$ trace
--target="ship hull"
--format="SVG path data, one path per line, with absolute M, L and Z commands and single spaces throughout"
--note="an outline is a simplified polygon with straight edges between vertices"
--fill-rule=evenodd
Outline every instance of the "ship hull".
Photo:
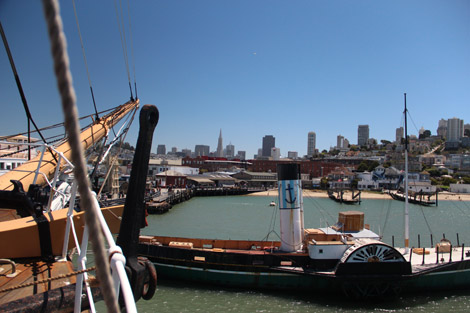
M 463 260 L 436 265 L 420 271 L 412 271 L 410 262 L 388 263 L 384 262 L 370 263 L 342 263 L 337 260 L 311 260 L 307 254 L 297 253 L 286 253 L 272 252 L 268 250 L 244 250 L 236 251 L 222 248 L 194 249 L 164 246 L 159 243 L 140 242 L 139 247 L 139 254 L 148 258 L 155 264 L 159 277 L 174 280 L 180 280 L 213 285 L 250 289 L 284 290 L 322 293 L 341 294 L 353 298 L 367 298 L 397 296 L 412 293 L 432 291 L 470 289 L 470 260 Z M 330 266 L 330 270 L 319 270 L 315 268 Z

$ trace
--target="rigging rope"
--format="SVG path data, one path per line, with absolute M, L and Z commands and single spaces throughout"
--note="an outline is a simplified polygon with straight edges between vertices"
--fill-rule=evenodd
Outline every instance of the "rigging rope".
M 116 15 L 121 42 L 126 69 L 129 85 L 131 96 L 131 100 L 134 101 L 131 84 L 129 65 L 127 51 L 126 46 L 127 48 L 125 33 L 124 22 L 122 21 L 121 23 L 122 15 L 122 2 L 120 1 L 121 14 L 119 14 L 119 10 L 117 5 L 116 0 L 114 0 Z
M 91 81 L 85 51 L 82 37 L 79 23 L 78 16 L 75 3 L 75 0 L 72 0 L 77 28 L 80 40 L 82 52 L 84 60 L 86 70 L 90 89 L 93 103 L 95 111 L 95 116 L 97 120 L 99 120 L 99 116 L 98 114 L 95 100 Z
M 130 3 L 130 1 L 129 0 L 127 1 L 128 5 L 128 10 L 129 28 L 130 42 L 131 54 L 131 58 L 133 71 L 134 81 L 135 93 L 136 99 L 138 99 L 137 90 L 136 77 L 135 62 L 133 44 L 133 40 L 131 22 Z
M 22 86 L 20 79 L 15 66 L 13 58 L 11 54 L 7 40 L 1 22 L 0 23 L 0 31 L 4 44 L 10 63 L 15 79 L 22 101 L 24 108 L 26 114 L 28 119 L 28 130 L 29 130 L 29 120 L 33 124 L 36 130 L 43 141 L 46 145 L 48 143 L 39 130 L 38 127 L 34 121 L 30 112 L 29 108 Z M 56 157 L 51 148 L 48 148 L 52 156 L 57 163 L 58 161 Z M 28 143 L 30 143 L 30 130 L 28 133 Z M 30 153 L 29 158 L 30 160 Z
M 43 7 L 48 29 L 54 63 L 54 69 L 57 79 L 58 87 L 62 101 L 66 129 L 69 136 L 69 142 L 72 152 L 72 161 L 75 167 L 73 171 L 78 182 L 78 191 L 81 196 L 81 207 L 86 208 L 85 213 L 85 221 L 89 228 L 91 240 L 97 268 L 97 275 L 101 284 L 101 288 L 108 311 L 113 312 L 119 312 L 119 307 L 112 280 L 109 270 L 109 263 L 104 245 L 103 234 L 99 222 L 97 204 L 92 195 L 87 177 L 87 170 L 83 155 L 84 155 L 79 136 L 79 125 L 78 123 L 75 92 L 73 87 L 66 47 L 66 41 L 62 26 L 63 26 L 59 11 L 59 5 L 57 0 L 43 0 Z

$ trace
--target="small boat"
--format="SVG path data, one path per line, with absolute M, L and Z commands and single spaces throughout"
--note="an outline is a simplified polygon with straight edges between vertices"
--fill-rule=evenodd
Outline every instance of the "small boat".
M 349 192 L 349 190 L 341 189 L 331 189 L 333 190 L 328 190 L 328 194 L 329 198 L 337 202 L 347 204 L 360 204 L 361 202 L 361 191 L 357 191 L 355 192 L 352 188 Z
M 269 205 L 270 206 L 276 206 L 276 202 L 275 201 L 271 201 Z
M 393 191 L 389 191 L 389 194 L 394 200 L 405 201 L 406 197 L 408 198 L 408 203 L 409 203 L 426 206 L 433 206 L 433 205 L 437 206 L 438 204 L 438 192 L 436 191 L 437 192 L 431 194 L 417 193 L 409 194 L 407 197 L 403 192 Z M 433 195 L 435 196 L 435 200 L 430 199 Z

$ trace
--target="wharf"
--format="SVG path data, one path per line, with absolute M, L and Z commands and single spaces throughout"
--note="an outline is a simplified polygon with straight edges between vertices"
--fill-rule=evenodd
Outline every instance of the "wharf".
M 207 188 L 176 189 L 169 191 L 166 189 L 161 189 L 157 196 L 153 197 L 151 201 L 146 201 L 146 206 L 148 214 L 162 214 L 167 212 L 171 209 L 173 205 L 190 199 L 195 196 L 205 197 L 206 196 L 216 196 L 239 195 L 244 195 L 260 191 L 265 189 L 241 188 L 213 187 Z

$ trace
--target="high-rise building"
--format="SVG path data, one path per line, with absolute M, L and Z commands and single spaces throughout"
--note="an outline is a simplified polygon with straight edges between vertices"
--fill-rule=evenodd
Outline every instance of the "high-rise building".
M 172 147 L 171 152 L 172 154 L 176 154 L 177 152 L 177 147 Z
M 400 127 L 396 129 L 396 135 L 395 142 L 396 144 L 400 144 L 402 140 L 404 137 L 404 128 L 402 127 Z
M 464 124 L 464 136 L 469 137 L 470 137 L 470 135 L 467 135 L 468 132 L 469 134 L 470 130 L 470 124 Z
M 316 145 L 316 133 L 312 131 L 308 133 L 308 140 L 307 151 L 307 155 L 308 157 L 312 157 L 315 153 Z
M 192 152 L 191 149 L 182 149 L 182 155 L 183 153 L 185 157 L 186 156 L 190 157 Z
M 263 137 L 262 146 L 262 155 L 263 157 L 267 157 L 271 156 L 271 150 L 274 146 L 275 148 L 275 137 L 274 137 L 271 135 L 267 135 Z
M 453 117 L 455 118 L 448 119 L 447 124 L 447 134 L 446 141 L 451 142 L 456 142 L 460 141 L 460 138 L 462 138 L 464 134 L 464 121 L 460 119 Z
M 294 151 L 288 151 L 288 158 L 291 159 L 298 159 L 298 152 Z
M 246 158 L 246 151 L 239 151 L 238 150 L 237 155 L 240 160 L 245 160 Z
M 337 143 L 336 147 L 337 149 L 341 149 L 344 148 L 344 138 L 345 140 L 344 136 L 340 135 L 338 135 L 337 138 Z
M 234 158 L 235 150 L 235 149 L 234 145 L 230 144 L 226 146 L 225 155 L 225 157 L 230 158 Z
M 157 154 L 161 155 L 165 155 L 166 153 L 166 146 L 161 144 L 160 143 L 157 147 Z
M 369 125 L 359 125 L 358 128 L 358 144 L 359 146 L 363 146 L 366 145 L 369 138 Z
M 195 155 L 196 157 L 201 156 L 209 156 L 210 147 L 207 145 L 196 145 L 195 148 Z
M 218 157 L 224 157 L 223 146 L 222 132 L 220 128 L 220 133 L 219 135 L 217 148 L 216 155 Z
M 446 138 L 447 136 L 447 121 L 448 120 L 442 119 L 438 121 L 437 135 L 440 136 L 442 138 Z

